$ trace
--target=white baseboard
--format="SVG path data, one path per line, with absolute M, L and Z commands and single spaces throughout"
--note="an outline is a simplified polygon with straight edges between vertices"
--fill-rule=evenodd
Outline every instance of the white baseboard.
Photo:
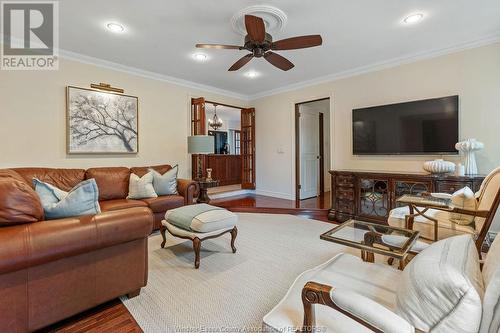
M 255 190 L 251 190 L 243 189 L 244 190 L 239 190 L 223 192 L 211 194 L 209 194 L 210 199 L 217 199 L 224 198 L 241 195 L 248 194 L 255 194 Z
M 254 192 L 258 195 L 268 196 L 273 197 L 290 200 L 295 200 L 295 199 L 292 195 L 288 193 L 276 192 L 258 189 Z

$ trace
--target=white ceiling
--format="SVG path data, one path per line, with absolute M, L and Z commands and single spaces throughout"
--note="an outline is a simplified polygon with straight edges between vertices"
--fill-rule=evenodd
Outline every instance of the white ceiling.
M 196 43 L 242 44 L 242 36 L 233 31 L 230 22 L 231 17 L 240 10 L 257 2 L 250 0 L 151 0 L 147 1 L 127 0 L 60 0 L 60 46 L 64 50 L 167 76 L 189 81 L 232 92 L 245 96 L 260 94 L 290 85 L 398 59 L 412 58 L 435 51 L 459 48 L 474 42 L 500 40 L 500 0 L 378 0 L 317 0 L 313 1 L 295 0 L 274 0 L 261 3 L 272 5 L 284 11 L 289 19 L 282 32 L 273 35 L 274 40 L 300 35 L 321 33 L 324 45 L 315 48 L 280 52 L 295 64 L 295 68 L 287 72 L 276 69 L 263 59 L 254 59 L 239 72 L 227 72 L 231 64 L 244 55 L 246 51 L 228 50 L 206 50 L 209 60 L 203 63 L 195 62 L 192 58 Z M 425 13 L 425 19 L 417 25 L 405 26 L 401 22 L 404 17 L 415 12 Z M 126 32 L 122 34 L 114 34 L 104 29 L 106 22 L 115 21 L 125 24 Z M 249 70 L 255 70 L 262 74 L 258 78 L 250 79 L 242 75 Z
M 217 108 L 217 115 L 222 119 L 225 121 L 228 121 L 232 123 L 240 122 L 241 120 L 241 110 L 236 108 L 226 107 L 227 106 L 218 105 Z M 214 115 L 215 111 L 214 105 L 209 103 L 206 103 L 205 108 L 206 113 L 206 117 L 207 119 L 211 119 Z

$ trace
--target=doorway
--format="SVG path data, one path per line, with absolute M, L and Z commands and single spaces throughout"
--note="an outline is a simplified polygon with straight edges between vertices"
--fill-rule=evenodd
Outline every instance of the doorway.
M 330 191 L 330 183 L 324 181 L 328 178 L 328 173 L 330 166 L 330 98 L 324 98 L 295 104 L 295 121 L 296 183 L 296 200 L 298 201 L 312 198 L 324 195 Z
M 201 156 L 203 177 L 205 177 L 207 168 L 212 169 L 212 178 L 219 181 L 220 191 L 233 191 L 239 189 L 255 189 L 255 110 L 251 108 L 243 108 L 216 102 L 208 101 L 201 97 L 191 99 L 191 135 L 209 135 L 214 137 L 214 153 Z M 193 178 L 195 167 L 194 160 L 200 156 L 193 156 Z

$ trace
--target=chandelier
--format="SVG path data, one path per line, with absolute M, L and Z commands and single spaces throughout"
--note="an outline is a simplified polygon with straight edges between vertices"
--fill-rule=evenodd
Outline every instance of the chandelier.
M 209 126 L 215 130 L 219 129 L 223 124 L 222 120 L 218 117 L 216 112 L 217 104 L 214 104 L 214 114 L 213 118 L 208 120 L 208 122 Z

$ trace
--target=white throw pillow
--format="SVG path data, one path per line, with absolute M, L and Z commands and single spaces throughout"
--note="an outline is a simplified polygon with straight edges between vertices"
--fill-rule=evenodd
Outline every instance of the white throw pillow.
M 130 174 L 129 187 L 129 193 L 126 199 L 135 199 L 150 198 L 159 197 L 154 190 L 153 183 L 153 173 L 149 172 L 141 177 L 140 177 L 133 173 Z
M 482 299 L 484 291 L 483 280 L 479 263 L 479 257 L 473 240 L 470 235 L 462 235 L 444 239 L 431 245 L 420 253 L 407 265 L 402 274 L 402 278 L 396 293 L 397 303 L 397 313 L 417 328 L 426 332 L 441 333 L 449 332 L 474 333 L 478 332 L 480 326 L 482 314 Z
M 470 188 L 467 186 L 453 193 L 451 197 L 451 201 L 453 205 L 459 208 L 470 210 L 475 210 L 477 206 L 477 202 L 474 193 Z M 474 216 L 469 215 L 465 214 L 456 213 L 452 213 L 450 220 L 458 224 L 463 225 L 467 225 L 471 224 L 474 220 Z
M 176 164 L 174 167 L 166 172 L 162 175 L 157 171 L 151 168 L 149 170 L 153 175 L 153 185 L 155 192 L 159 195 L 173 195 L 178 194 L 177 187 L 177 181 L 178 167 Z

